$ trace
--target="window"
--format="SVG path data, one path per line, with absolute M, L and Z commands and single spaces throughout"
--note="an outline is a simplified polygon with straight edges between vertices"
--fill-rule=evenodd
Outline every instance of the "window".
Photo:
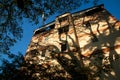
M 62 27 L 61 26 L 58 30 L 59 34 L 66 33 L 69 31 L 69 25 L 66 26 Z
M 63 52 L 67 50 L 67 41 L 62 42 L 64 43 L 60 43 L 61 47 L 61 52 Z
M 60 34 L 64 33 L 64 29 L 60 27 L 58 30 L 59 34 Z
M 64 32 L 68 32 L 69 30 L 69 25 L 68 25 L 64 27 Z

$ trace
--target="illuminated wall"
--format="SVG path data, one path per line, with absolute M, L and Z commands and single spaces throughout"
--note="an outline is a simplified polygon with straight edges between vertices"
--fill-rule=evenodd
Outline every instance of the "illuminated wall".
M 30 64 L 41 65 L 46 68 L 45 74 L 46 72 L 55 76 L 52 76 L 53 79 L 58 79 L 62 77 L 62 79 L 81 79 L 86 78 L 86 74 L 92 74 L 92 78 L 96 78 L 94 79 L 97 80 L 102 79 L 98 76 L 93 76 L 98 73 L 100 65 L 101 66 L 107 65 L 112 65 L 112 61 L 116 61 L 119 57 L 120 51 L 120 22 L 115 18 L 105 9 L 104 10 L 103 4 L 99 6 L 93 7 L 79 12 L 73 13 L 66 13 L 57 17 L 56 16 L 56 20 L 50 23 L 49 23 L 42 27 L 36 30 L 35 31 L 31 41 L 26 52 L 25 59 L 26 63 Z M 33 78 L 35 74 L 38 78 L 49 80 L 51 77 L 40 77 L 42 76 L 40 72 L 35 72 L 33 75 Z M 111 69 L 111 75 L 115 76 L 115 77 L 120 78 L 114 70 L 114 69 L 109 68 Z M 87 78 L 90 80 L 90 79 L 89 75 Z M 110 80 L 108 76 L 106 79 Z M 47 72 L 48 67 L 50 67 L 50 68 Z M 108 58 L 107 60 L 104 58 Z M 107 61 L 108 63 L 104 62 Z M 113 76 L 113 78 L 110 79 L 114 79 L 114 78 Z M 91 72 L 94 71 L 94 73 Z M 102 73 L 105 74 L 105 72 Z M 103 66 L 102 69 L 103 71 Z

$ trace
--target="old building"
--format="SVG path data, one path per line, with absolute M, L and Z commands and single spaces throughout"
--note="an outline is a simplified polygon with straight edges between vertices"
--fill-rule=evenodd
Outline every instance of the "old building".
M 28 75 L 31 75 L 31 77 L 37 80 L 116 80 L 120 79 L 119 72 L 120 65 L 119 61 L 120 47 L 120 22 L 107 11 L 104 7 L 104 5 L 98 5 L 100 6 L 95 6 L 91 8 L 77 12 L 73 13 L 66 13 L 56 17 L 56 19 L 50 23 L 47 24 L 34 31 L 34 34 L 26 52 L 25 59 L 26 64 L 30 64 L 27 68 L 28 72 Z

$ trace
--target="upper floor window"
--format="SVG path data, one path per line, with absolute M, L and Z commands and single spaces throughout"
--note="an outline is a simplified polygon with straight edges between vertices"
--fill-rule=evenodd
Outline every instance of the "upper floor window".
M 67 41 L 62 42 L 64 43 L 60 43 L 61 47 L 61 52 L 63 52 L 67 50 Z
M 66 33 L 69 31 L 69 25 L 65 25 L 67 26 L 61 27 L 59 28 L 58 31 L 59 34 Z

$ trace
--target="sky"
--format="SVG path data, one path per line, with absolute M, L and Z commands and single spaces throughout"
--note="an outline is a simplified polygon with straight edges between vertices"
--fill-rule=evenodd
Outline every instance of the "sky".
M 22 53 L 24 56 L 27 49 L 33 35 L 34 30 L 38 29 L 42 24 L 34 25 L 31 23 L 29 23 L 28 19 L 24 19 L 23 22 L 22 27 L 23 25 L 23 38 L 14 45 L 16 46 L 11 47 L 11 52 L 15 53 L 19 52 L 23 52 Z M 120 0 L 101 0 L 97 3 L 100 4 L 104 4 L 105 9 L 106 9 L 116 18 L 120 21 L 120 3 L 119 5 L 120 1 Z M 94 6 L 93 5 L 92 3 L 88 3 L 90 4 L 85 4 L 76 9 L 77 10 L 71 11 L 73 12 L 80 11 Z M 52 16 L 51 16 L 47 19 L 45 23 L 51 22 L 52 21 L 56 19 L 54 18 L 58 15 L 56 14 Z M 42 22 L 41 20 L 40 22 Z

